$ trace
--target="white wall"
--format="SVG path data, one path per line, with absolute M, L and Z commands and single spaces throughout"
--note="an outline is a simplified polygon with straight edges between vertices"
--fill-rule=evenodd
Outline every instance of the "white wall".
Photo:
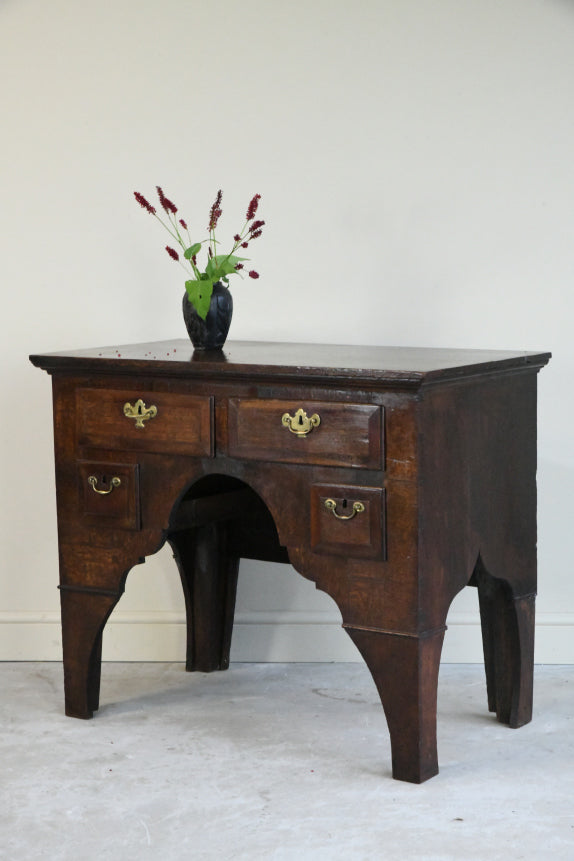
M 538 661 L 574 661 L 574 585 L 569 560 L 574 470 L 572 447 L 574 350 L 572 342 L 574 271 L 574 4 L 565 0 L 163 0 L 51 0 L 0 0 L 0 169 L 1 409 L 0 482 L 2 567 L 0 585 L 0 659 L 59 659 L 57 567 L 49 378 L 26 362 L 28 353 L 185 336 L 180 314 L 181 272 L 167 257 L 158 227 L 133 201 L 133 189 L 150 194 L 159 182 L 189 220 L 203 228 L 216 190 L 224 188 L 223 232 L 234 233 L 253 192 L 262 193 L 261 214 L 268 226 L 254 253 L 261 280 L 237 283 L 231 338 L 550 350 L 555 358 L 540 377 L 539 468 L 539 596 Z M 233 653 L 234 659 L 356 659 L 331 601 L 288 567 L 243 563 Z M 108 626 L 105 648 L 108 659 L 180 659 L 183 655 L 182 599 L 173 562 L 164 551 L 130 574 L 127 591 Z M 444 655 L 445 660 L 481 660 L 474 591 L 466 590 L 453 604 Z

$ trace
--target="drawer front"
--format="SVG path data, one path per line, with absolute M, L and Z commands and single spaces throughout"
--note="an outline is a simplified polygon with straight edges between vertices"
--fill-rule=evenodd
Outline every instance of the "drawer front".
M 229 455 L 233 457 L 292 463 L 343 466 L 372 469 L 382 469 L 382 408 L 376 405 L 309 401 L 230 399 L 228 411 L 228 435 Z
M 383 489 L 340 485 L 312 485 L 311 490 L 311 547 L 315 552 L 328 554 L 341 555 L 353 558 L 386 559 L 386 535 L 384 493 Z
M 118 529 L 139 530 L 141 525 L 140 516 L 139 472 L 138 464 L 126 464 L 105 462 L 82 461 L 78 463 L 78 479 L 79 507 L 84 519 L 89 525 L 110 527 Z
M 77 391 L 77 432 L 80 445 L 108 449 L 123 449 L 164 453 L 187 454 L 193 456 L 213 456 L 213 398 L 166 392 L 149 392 L 131 389 L 120 390 L 83 388 Z

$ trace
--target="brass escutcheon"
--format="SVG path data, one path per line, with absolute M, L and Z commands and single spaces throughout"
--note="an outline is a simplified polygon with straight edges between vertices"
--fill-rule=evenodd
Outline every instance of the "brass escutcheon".
M 135 419 L 135 428 L 144 428 L 144 421 L 154 418 L 157 414 L 157 408 L 154 404 L 147 409 L 145 403 L 140 397 L 133 406 L 128 402 L 125 403 L 123 409 L 124 415 L 129 418 Z
M 115 475 L 110 481 L 110 487 L 106 490 L 101 490 L 96 487 L 98 480 L 96 476 L 90 475 L 87 480 L 90 485 L 96 494 L 105 495 L 111 494 L 113 490 L 121 485 L 121 479 Z
M 338 520 L 352 520 L 356 515 L 365 511 L 365 505 L 359 501 L 354 501 L 351 514 L 347 515 L 342 515 L 337 513 L 337 502 L 331 498 L 324 499 L 324 507 L 331 512 Z
M 304 410 L 301 408 L 296 411 L 295 416 L 290 416 L 287 412 L 282 415 L 282 424 L 298 437 L 302 437 L 308 435 L 314 428 L 320 426 L 320 416 L 315 413 L 309 418 Z

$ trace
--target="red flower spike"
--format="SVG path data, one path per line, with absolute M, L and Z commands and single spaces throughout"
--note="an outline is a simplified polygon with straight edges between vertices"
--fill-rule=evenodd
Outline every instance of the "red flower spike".
M 242 244 L 241 242 L 241 247 L 243 248 L 247 248 L 248 246 L 248 242 L 243 242 Z
M 180 219 L 179 222 L 182 227 L 186 230 L 188 229 L 187 226 L 186 222 L 182 219 Z
M 210 210 L 210 216 L 208 228 L 209 231 L 215 230 L 218 220 L 222 213 L 220 206 L 222 198 L 222 190 L 220 189 L 217 194 L 216 199 Z
M 239 242 L 241 241 L 241 237 L 239 234 L 235 234 L 233 238 L 235 242 Z
M 176 261 L 179 261 L 179 256 L 176 250 L 166 245 L 165 249 L 171 258 Z
M 168 199 L 167 199 L 162 190 L 160 186 L 156 186 L 157 191 L 161 204 L 163 208 L 167 213 L 171 213 L 175 214 L 177 211 L 177 207 Z
M 244 267 L 245 266 L 241 263 L 237 263 L 235 266 L 235 270 L 242 270 Z
M 155 208 L 150 204 L 143 195 L 138 192 L 134 192 L 134 196 L 139 204 L 151 214 L 155 214 L 156 212 Z
M 246 218 L 248 221 L 253 219 L 255 216 L 261 196 L 260 194 L 256 194 L 252 199 L 249 204 L 248 210 L 247 211 Z
M 258 273 L 254 270 L 250 270 L 248 274 L 250 275 L 248 276 L 254 279 L 258 279 L 260 277 Z
M 259 230 L 265 225 L 265 221 L 261 220 L 256 220 L 258 221 L 254 221 L 250 228 L 250 232 L 254 231 Z
M 259 237 L 262 233 L 262 230 L 260 229 L 251 234 L 250 239 L 254 239 Z

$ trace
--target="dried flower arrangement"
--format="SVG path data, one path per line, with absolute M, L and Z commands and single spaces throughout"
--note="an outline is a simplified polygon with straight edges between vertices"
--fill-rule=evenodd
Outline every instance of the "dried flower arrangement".
M 165 247 L 169 256 L 183 267 L 187 274 L 191 273 L 193 277 L 185 282 L 187 296 L 201 318 L 205 320 L 209 310 L 213 287 L 217 281 L 229 286 L 229 275 L 241 273 L 248 258 L 238 256 L 234 253 L 240 248 L 246 249 L 251 241 L 261 236 L 264 221 L 255 219 L 261 195 L 255 193 L 247 209 L 245 224 L 240 232 L 234 235 L 231 251 L 227 254 L 218 254 L 215 232 L 221 213 L 222 191 L 219 190 L 209 213 L 208 238 L 194 243 L 191 238 L 187 223 L 183 218 L 177 217 L 178 209 L 165 195 L 161 187 L 156 186 L 161 207 L 167 216 L 167 222 L 159 216 L 156 210 L 141 193 L 134 192 L 135 199 L 144 209 L 158 220 L 182 249 L 187 266 L 183 263 L 177 250 L 169 245 Z M 197 257 L 204 243 L 207 243 L 207 263 L 204 270 L 199 269 Z M 258 279 L 260 275 L 254 269 L 247 272 L 250 278 Z

